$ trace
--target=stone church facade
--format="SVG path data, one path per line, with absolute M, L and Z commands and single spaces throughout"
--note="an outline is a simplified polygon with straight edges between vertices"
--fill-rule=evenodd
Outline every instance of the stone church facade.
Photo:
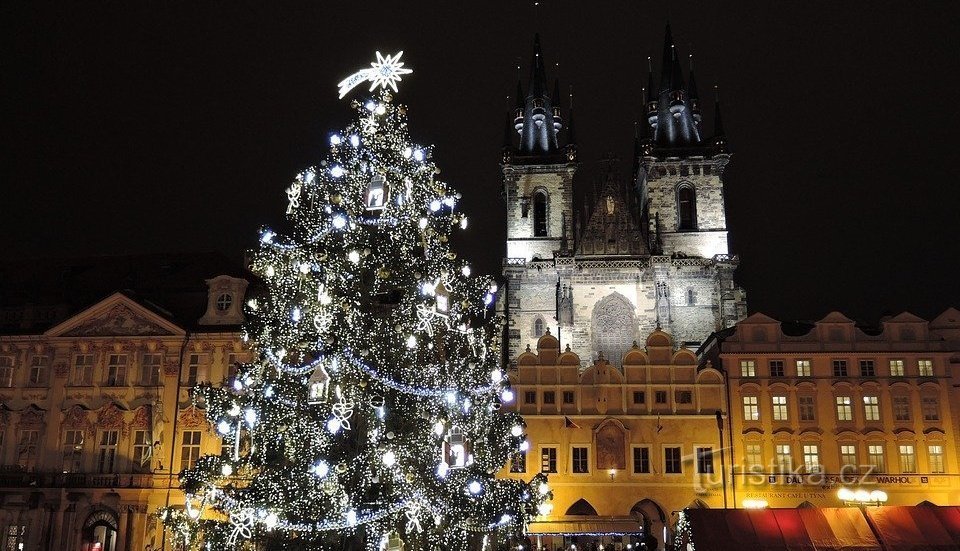
M 512 361 L 549 330 L 584 359 L 584 367 L 601 355 L 619 367 L 623 354 L 658 327 L 672 334 L 678 344 L 695 348 L 715 331 L 728 327 L 746 316 L 746 296 L 732 278 L 740 260 L 728 250 L 722 173 L 730 160 L 717 101 L 712 138 L 704 138 L 697 90 L 692 70 L 685 83 L 668 26 L 659 88 L 655 90 L 652 69 L 643 96 L 647 117 L 638 126 L 631 177 L 621 177 L 617 159 L 603 158 L 599 183 L 585 197 L 582 208 L 575 207 L 574 177 L 579 167 L 572 109 L 563 118 L 557 80 L 550 94 L 544 61 L 538 37 L 527 91 L 518 83 L 516 109 L 507 119 L 501 165 L 506 206 L 507 254 L 503 262 L 503 276 L 507 283 L 500 306 L 507 320 L 506 355 Z

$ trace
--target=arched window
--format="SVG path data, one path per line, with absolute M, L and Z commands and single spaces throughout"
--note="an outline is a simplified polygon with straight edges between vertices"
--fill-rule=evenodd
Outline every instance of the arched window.
M 678 191 L 678 211 L 679 217 L 678 230 L 695 230 L 697 225 L 696 214 L 696 196 L 694 188 L 690 185 L 682 185 Z
M 544 191 L 539 191 L 534 194 L 534 221 L 533 219 L 534 233 L 535 237 L 547 237 L 547 195 Z
M 544 335 L 544 322 L 542 318 L 537 318 L 534 323 L 534 336 L 538 338 Z

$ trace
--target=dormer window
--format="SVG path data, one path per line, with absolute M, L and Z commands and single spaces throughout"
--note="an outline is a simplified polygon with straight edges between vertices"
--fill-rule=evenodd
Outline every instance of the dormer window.
M 216 302 L 216 307 L 217 311 L 222 313 L 228 311 L 233 303 L 233 299 L 231 294 L 227 293 L 222 293 L 217 297 Z

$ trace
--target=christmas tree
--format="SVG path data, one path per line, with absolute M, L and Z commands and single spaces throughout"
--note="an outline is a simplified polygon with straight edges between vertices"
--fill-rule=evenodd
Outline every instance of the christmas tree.
M 374 99 L 352 102 L 358 117 L 346 129 L 330 136 L 330 152 L 320 164 L 301 173 L 287 189 L 289 232 L 263 231 L 251 267 L 262 277 L 264 292 L 248 301 L 246 333 L 257 359 L 240 367 L 231 385 L 200 387 L 195 396 L 225 443 L 222 455 L 203 457 L 180 478 L 188 499 L 184 510 L 167 509 L 161 514 L 179 544 L 206 549 L 480 549 L 519 533 L 550 494 L 542 475 L 526 483 L 493 477 L 513 455 L 527 450 L 522 418 L 499 411 L 501 403 L 514 399 L 501 368 L 499 349 L 500 321 L 492 310 L 497 288 L 492 278 L 471 276 L 470 266 L 448 247 L 451 232 L 467 228 L 467 217 L 456 208 L 460 195 L 439 180 L 430 149 L 409 141 L 405 107 L 394 103 L 390 92 L 407 70 L 397 56 L 377 55 L 378 62 L 341 83 L 341 98 L 359 83 L 370 81 Z

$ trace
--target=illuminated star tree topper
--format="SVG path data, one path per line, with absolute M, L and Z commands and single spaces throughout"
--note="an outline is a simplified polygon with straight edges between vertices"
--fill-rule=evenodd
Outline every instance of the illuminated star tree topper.
M 394 92 L 398 92 L 397 83 L 402 79 L 402 75 L 413 73 L 412 69 L 404 68 L 405 63 L 400 61 L 403 51 L 398 52 L 397 54 L 384 56 L 378 50 L 376 53 L 377 61 L 371 63 L 371 68 L 363 69 L 351 75 L 339 83 L 339 98 L 342 98 L 362 82 L 371 82 L 369 92 L 379 87 L 385 89 L 392 88 Z

